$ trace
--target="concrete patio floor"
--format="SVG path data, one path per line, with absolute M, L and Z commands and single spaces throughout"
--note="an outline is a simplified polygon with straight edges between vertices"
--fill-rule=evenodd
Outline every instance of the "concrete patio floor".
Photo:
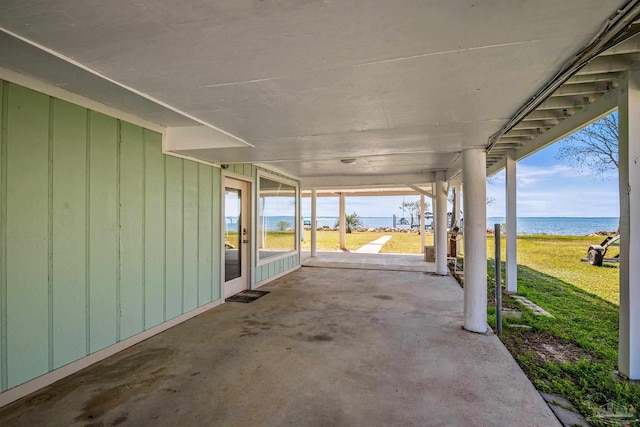
M 318 251 L 316 257 L 311 257 L 309 251 L 302 251 L 301 257 L 303 266 L 308 267 L 342 268 L 345 269 L 363 269 L 393 271 L 422 272 L 435 272 L 435 262 L 424 262 L 424 255 L 410 254 L 383 254 L 371 253 Z
M 462 330 L 462 290 L 452 278 L 434 276 L 429 273 L 325 268 L 303 268 L 260 288 L 272 292 L 251 304 L 226 303 L 0 410 L 0 426 L 35 425 L 97 425 L 344 426 L 559 426 L 554 416 L 496 336 L 470 333 Z

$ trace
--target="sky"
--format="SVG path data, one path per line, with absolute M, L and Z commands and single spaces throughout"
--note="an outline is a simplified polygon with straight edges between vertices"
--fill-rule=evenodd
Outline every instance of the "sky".
M 619 217 L 619 202 L 617 173 L 610 173 L 603 176 L 596 176 L 584 173 L 572 166 L 565 160 L 559 160 L 556 155 L 560 147 L 565 142 L 561 141 L 518 162 L 516 169 L 517 193 L 517 215 L 524 217 L 548 216 L 563 217 Z M 487 188 L 487 197 L 496 200 L 488 205 L 487 216 L 505 216 L 505 175 L 503 170 L 488 181 Z
M 595 176 L 583 173 L 565 161 L 556 157 L 563 140 L 552 145 L 518 162 L 516 170 L 517 186 L 517 216 L 522 217 L 619 217 L 619 206 L 617 174 L 611 173 L 605 176 Z M 346 197 L 346 213 L 354 212 L 363 217 L 389 217 L 393 215 L 403 216 L 400 207 L 403 201 L 412 201 L 419 200 L 419 196 L 391 196 L 387 197 Z M 505 175 L 503 171 L 488 179 L 487 188 L 487 198 L 492 201 L 487 206 L 487 217 L 505 217 Z M 318 197 L 318 216 L 338 217 L 338 197 L 330 198 Z M 302 198 L 302 212 L 304 217 L 311 217 L 310 198 Z

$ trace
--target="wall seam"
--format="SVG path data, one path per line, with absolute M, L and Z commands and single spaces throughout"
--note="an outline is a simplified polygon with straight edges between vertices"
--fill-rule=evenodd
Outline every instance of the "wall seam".
M 167 157 L 165 154 L 163 157 L 164 179 L 164 183 L 163 187 L 164 195 L 163 206 L 164 204 L 164 212 L 163 243 L 163 296 L 163 321 L 166 321 L 167 313 L 167 282 L 166 278 L 167 266 L 167 245 L 166 243 L 167 219 Z
M 200 164 L 196 164 L 197 168 L 197 215 L 196 219 L 197 223 L 196 256 L 196 295 L 197 300 L 196 307 L 200 307 L 200 212 Z
M 142 211 L 142 255 L 141 259 L 142 265 L 142 308 L 141 306 L 142 314 L 142 330 L 146 330 L 146 179 L 147 181 L 146 172 L 146 142 L 147 134 L 144 128 L 142 131 L 142 139 L 141 143 L 142 147 Z
M 53 200 L 54 196 L 53 191 L 54 186 L 53 179 L 53 144 L 54 122 L 54 98 L 48 96 L 49 102 L 48 141 L 48 240 L 48 333 L 48 371 L 53 370 L 54 364 L 54 355 L 53 306 L 53 264 L 54 260 L 53 247 Z
M 120 227 L 121 201 L 121 169 L 121 162 L 122 122 L 117 119 L 117 145 L 116 168 L 116 342 L 121 341 L 121 297 L 120 293 L 121 281 L 121 252 L 120 243 L 121 231 Z
M 1 176 L 0 181 L 0 338 L 1 342 L 0 367 L 0 390 L 3 391 L 8 388 L 7 353 L 7 263 L 7 180 L 8 175 L 7 171 L 8 161 L 7 145 L 8 125 L 8 96 L 9 84 L 4 81 L 0 81 L 1 88 L 0 93 L 0 101 L 2 104 L 0 120 L 0 172 Z
M 181 159 L 182 187 L 181 198 L 182 196 L 182 207 L 181 205 L 182 213 L 182 225 L 181 230 L 182 240 L 181 263 L 181 285 L 182 289 L 181 296 L 181 312 L 184 313 L 185 311 L 185 284 L 184 269 L 185 261 L 184 257 L 185 249 L 185 243 L 184 239 L 185 235 L 185 169 L 184 165 L 186 160 Z
M 213 263 L 218 260 L 214 261 L 213 258 L 215 251 L 213 250 L 215 242 L 213 241 L 213 237 L 216 224 L 214 216 L 213 207 L 213 196 L 215 193 L 215 178 L 214 169 L 211 169 L 211 260 L 209 261 L 211 272 L 211 298 L 213 301 L 213 287 L 216 282 L 213 276 Z M 218 218 L 218 227 L 220 227 L 220 218 Z M 224 232 L 221 228 L 220 232 L 221 236 Z
M 86 344 L 85 349 L 86 355 L 90 354 L 91 350 L 90 346 L 91 338 L 90 309 L 90 294 L 91 288 L 90 277 L 90 234 L 91 230 L 90 217 L 91 194 L 90 187 L 90 179 L 91 173 L 90 169 L 91 127 L 91 110 L 86 109 L 86 147 L 85 170 L 85 324 Z

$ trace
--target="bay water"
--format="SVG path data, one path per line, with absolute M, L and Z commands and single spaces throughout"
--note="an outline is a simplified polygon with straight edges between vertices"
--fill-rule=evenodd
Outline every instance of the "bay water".
M 583 236 L 600 231 L 615 232 L 618 227 L 619 218 L 615 217 L 519 217 L 517 234 L 538 234 Z M 361 217 L 364 228 L 393 227 L 393 217 Z M 277 222 L 284 221 L 293 225 L 294 217 L 274 216 L 267 219 L 267 229 L 272 230 L 278 229 Z M 327 226 L 331 228 L 335 228 L 338 217 L 317 217 L 318 227 Z M 503 217 L 487 217 L 487 229 L 493 229 L 495 223 L 504 224 L 507 220 Z M 411 225 L 403 225 L 399 223 L 401 217 L 397 217 L 396 228 L 409 228 Z M 426 220 L 427 228 L 431 225 L 431 218 Z M 311 218 L 305 217 L 307 221 Z

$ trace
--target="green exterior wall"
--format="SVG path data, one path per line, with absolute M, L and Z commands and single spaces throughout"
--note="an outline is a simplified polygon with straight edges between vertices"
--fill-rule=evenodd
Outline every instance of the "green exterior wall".
M 0 390 L 4 391 L 182 314 L 220 298 L 220 169 L 162 154 L 160 134 L 14 84 L 0 81 Z
M 221 169 L 162 154 L 162 136 L 158 133 L 0 79 L 0 393 L 220 298 L 221 294 Z M 299 265 L 299 258 L 297 252 L 289 257 L 254 267 L 254 283 L 258 284 Z M 249 177 L 255 184 L 259 167 L 251 164 L 234 164 L 228 170 Z M 252 215 L 254 230 L 257 224 L 254 199 Z

